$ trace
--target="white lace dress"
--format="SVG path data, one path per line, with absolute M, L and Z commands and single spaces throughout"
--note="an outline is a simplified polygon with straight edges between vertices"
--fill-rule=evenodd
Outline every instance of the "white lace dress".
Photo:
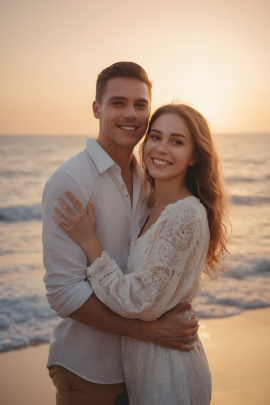
M 131 243 L 126 276 L 122 273 L 115 261 L 111 259 L 105 251 L 88 269 L 88 277 L 96 295 L 104 304 L 120 315 L 127 318 L 137 318 L 149 321 L 156 319 L 180 302 L 192 301 L 198 294 L 200 286 L 201 274 L 204 267 L 209 243 L 209 231 L 206 210 L 196 197 L 188 197 L 167 206 L 149 230 L 139 238 L 135 235 Z M 123 366 L 130 405 L 209 405 L 211 397 L 211 376 L 204 350 L 200 341 L 196 342 L 194 351 L 184 352 L 164 348 L 152 343 L 148 343 L 127 337 L 122 337 L 121 341 Z

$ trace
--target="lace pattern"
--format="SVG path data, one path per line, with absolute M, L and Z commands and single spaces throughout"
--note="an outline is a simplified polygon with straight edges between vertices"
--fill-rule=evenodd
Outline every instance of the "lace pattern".
M 131 318 L 137 318 L 149 321 L 157 318 L 180 302 L 191 301 L 198 295 L 202 270 L 204 266 L 209 243 L 209 232 L 206 211 L 202 204 L 194 197 L 189 197 L 166 207 L 156 222 L 141 238 L 134 238 L 131 244 L 127 267 L 127 272 L 125 276 L 114 260 L 110 258 L 106 251 L 88 269 L 88 277 L 97 297 L 115 312 L 124 317 Z M 205 354 L 200 341 L 197 342 L 195 351 L 189 352 L 180 352 L 162 348 L 153 344 L 139 341 L 123 336 L 122 341 L 123 364 L 130 404 L 188 404 L 205 405 L 210 403 L 211 391 L 211 378 Z

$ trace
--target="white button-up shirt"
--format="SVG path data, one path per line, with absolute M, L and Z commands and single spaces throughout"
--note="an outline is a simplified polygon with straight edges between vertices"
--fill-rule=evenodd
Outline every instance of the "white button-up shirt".
M 87 268 L 89 264 L 83 251 L 52 219 L 54 208 L 58 203 L 57 198 L 64 195 L 65 190 L 70 190 L 82 203 L 85 209 L 90 198 L 94 198 L 95 210 L 97 221 L 97 235 L 103 247 L 118 264 L 124 272 L 126 266 L 129 242 L 132 235 L 142 227 L 148 212 L 143 185 L 143 179 L 140 167 L 136 167 L 133 172 L 133 198 L 132 205 L 119 167 L 94 139 L 88 139 L 86 149 L 59 167 L 46 184 L 43 195 L 43 256 L 46 272 L 44 280 L 47 291 L 47 298 L 50 305 L 62 319 L 52 332 L 48 362 L 48 366 L 55 364 L 66 368 L 85 379 L 93 382 L 107 384 L 118 383 L 124 381 L 121 360 L 120 336 L 100 331 L 71 320 L 68 316 L 83 305 L 93 292 L 89 283 L 85 281 Z

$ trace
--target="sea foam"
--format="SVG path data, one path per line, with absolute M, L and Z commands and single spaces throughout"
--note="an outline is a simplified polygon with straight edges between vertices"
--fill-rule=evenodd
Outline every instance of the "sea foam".
M 3 222 L 14 222 L 31 221 L 35 220 L 40 221 L 42 220 L 42 211 L 41 204 L 37 204 L 30 206 L 24 205 L 20 205 L 0 208 L 0 221 Z

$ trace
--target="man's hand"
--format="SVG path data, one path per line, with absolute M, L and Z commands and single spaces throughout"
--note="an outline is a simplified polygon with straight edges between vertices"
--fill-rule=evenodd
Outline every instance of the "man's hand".
M 152 342 L 160 346 L 183 351 L 189 351 L 193 349 L 192 343 L 198 338 L 197 332 L 198 330 L 198 319 L 194 318 L 190 320 L 185 320 L 185 310 L 192 314 L 193 310 L 190 303 L 178 304 L 176 307 L 162 315 L 157 321 L 144 321 L 137 319 L 129 319 L 121 317 L 112 311 L 97 299 L 93 294 L 79 309 L 70 315 L 71 318 L 88 326 L 111 333 L 127 336 L 147 342 Z
M 156 327 L 154 343 L 167 348 L 185 351 L 193 350 L 194 346 L 191 344 L 198 338 L 198 334 L 197 334 L 199 326 L 198 323 L 198 318 L 193 318 L 190 320 L 185 319 L 185 311 L 193 312 L 192 305 L 189 303 L 182 303 L 184 304 L 179 304 L 174 308 L 161 316 L 156 323 Z

